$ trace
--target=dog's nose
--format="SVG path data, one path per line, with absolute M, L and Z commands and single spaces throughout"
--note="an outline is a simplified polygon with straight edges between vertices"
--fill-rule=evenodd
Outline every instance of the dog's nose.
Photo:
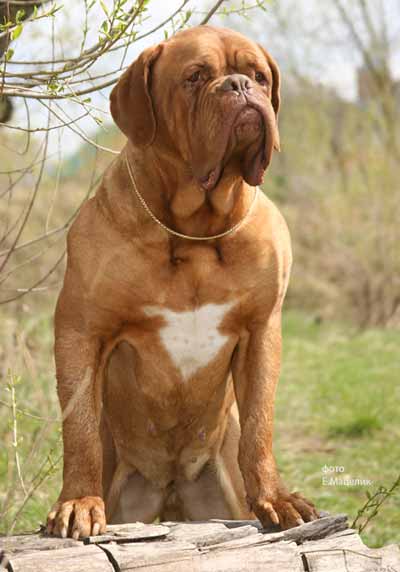
M 220 87 L 221 91 L 225 91 L 226 92 L 231 91 L 235 91 L 238 93 L 243 93 L 247 91 L 251 86 L 250 78 L 245 75 L 241 74 L 233 74 L 228 76 L 227 76 L 223 82 Z

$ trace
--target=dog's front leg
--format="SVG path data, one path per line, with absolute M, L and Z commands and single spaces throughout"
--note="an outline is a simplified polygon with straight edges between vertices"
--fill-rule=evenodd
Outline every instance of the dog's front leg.
M 96 387 L 95 380 L 99 357 L 99 341 L 79 332 L 70 325 L 56 328 L 55 351 L 58 391 L 63 417 L 64 468 L 62 490 L 58 500 L 52 508 L 48 516 L 47 525 L 47 533 L 76 538 L 105 532 L 105 518 L 104 503 L 102 499 L 102 448 L 99 431 L 99 424 L 101 401 L 101 388 Z
M 273 453 L 273 420 L 275 392 L 280 372 L 281 350 L 281 318 L 280 309 L 275 311 L 265 323 L 255 323 L 250 326 L 246 334 L 241 338 L 233 359 L 232 370 L 240 417 L 241 435 L 239 450 L 239 463 L 244 479 L 249 505 L 264 526 L 279 524 L 284 529 L 290 528 L 306 521 L 314 520 L 318 516 L 313 504 L 298 493 L 289 493 L 279 475 Z

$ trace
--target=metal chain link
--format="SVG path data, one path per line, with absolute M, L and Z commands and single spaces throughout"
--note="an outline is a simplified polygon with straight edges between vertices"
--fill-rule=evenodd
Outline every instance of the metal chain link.
M 258 195 L 259 187 L 255 187 L 253 199 L 246 213 L 242 219 L 231 228 L 221 233 L 210 236 L 192 236 L 183 234 L 170 228 L 160 221 L 153 213 L 138 190 L 130 164 L 126 152 L 125 153 L 125 159 L 128 172 L 132 183 L 132 187 L 137 197 L 145 210 L 152 219 L 167 232 L 178 237 L 190 240 L 200 240 L 198 241 L 212 240 L 224 237 L 238 230 L 244 223 L 250 215 Z

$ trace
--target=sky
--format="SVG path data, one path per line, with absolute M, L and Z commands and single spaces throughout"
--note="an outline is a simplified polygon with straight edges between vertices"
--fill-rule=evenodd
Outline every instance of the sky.
M 360 64 L 360 57 L 349 40 L 349 36 L 339 19 L 332 0 L 275 0 L 266 11 L 249 12 L 250 20 L 246 20 L 241 17 L 219 18 L 213 20 L 214 24 L 232 27 L 261 42 L 276 58 L 284 72 L 293 69 L 317 82 L 335 89 L 343 98 L 350 100 L 356 99 L 356 71 Z M 56 56 L 72 56 L 79 52 L 83 27 L 83 0 L 70 0 L 54 20 L 56 36 L 59 40 L 54 47 Z M 49 18 L 25 26 L 23 33 L 14 45 L 15 52 L 13 58 L 17 60 L 48 59 L 52 54 L 51 25 Z M 370 0 L 376 18 L 381 18 L 388 24 L 388 34 L 393 45 L 392 71 L 395 75 L 400 76 L 400 13 L 398 0 Z M 149 19 L 142 25 L 146 30 L 162 21 L 181 4 L 175 0 L 151 0 L 149 6 Z M 110 120 L 108 97 L 110 89 L 103 92 L 91 95 L 94 115 L 103 119 L 106 125 Z M 88 46 L 97 41 L 99 27 L 105 16 L 98 1 L 90 13 Z M 126 54 L 125 63 L 130 63 L 146 46 L 162 41 L 164 32 L 160 30 L 152 36 L 130 46 Z M 64 129 L 61 138 L 66 155 L 74 152 L 84 140 L 69 129 Z M 29 101 L 33 127 L 45 126 L 47 111 L 39 103 Z M 104 72 L 119 66 L 121 56 L 116 52 L 103 59 L 96 69 Z M 77 105 L 67 102 L 61 102 L 55 111 L 60 114 L 66 113 L 72 118 L 83 112 Z M 89 117 L 80 122 L 83 131 L 89 135 L 98 129 L 98 125 Z M 211 4 L 207 0 L 191 0 L 187 7 L 204 10 Z M 27 121 L 23 106 L 19 106 L 20 110 L 13 119 L 14 125 L 23 124 Z M 59 141 L 60 133 L 53 131 L 50 148 L 55 148 Z M 353 11 L 354 24 L 360 28 L 359 13 Z M 111 5 L 111 0 L 104 0 L 106 5 Z

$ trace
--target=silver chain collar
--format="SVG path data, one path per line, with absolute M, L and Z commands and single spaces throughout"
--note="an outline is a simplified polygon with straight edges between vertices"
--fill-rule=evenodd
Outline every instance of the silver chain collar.
M 254 206 L 258 195 L 259 187 L 255 187 L 253 199 L 244 217 L 231 228 L 221 233 L 210 236 L 190 236 L 176 231 L 170 228 L 163 223 L 155 216 L 138 190 L 130 164 L 126 152 L 124 154 L 127 168 L 134 192 L 145 210 L 152 219 L 155 222 L 166 231 L 171 234 L 178 237 L 190 240 L 196 240 L 200 241 L 211 240 L 222 238 L 237 231 L 245 222 L 249 218 Z

